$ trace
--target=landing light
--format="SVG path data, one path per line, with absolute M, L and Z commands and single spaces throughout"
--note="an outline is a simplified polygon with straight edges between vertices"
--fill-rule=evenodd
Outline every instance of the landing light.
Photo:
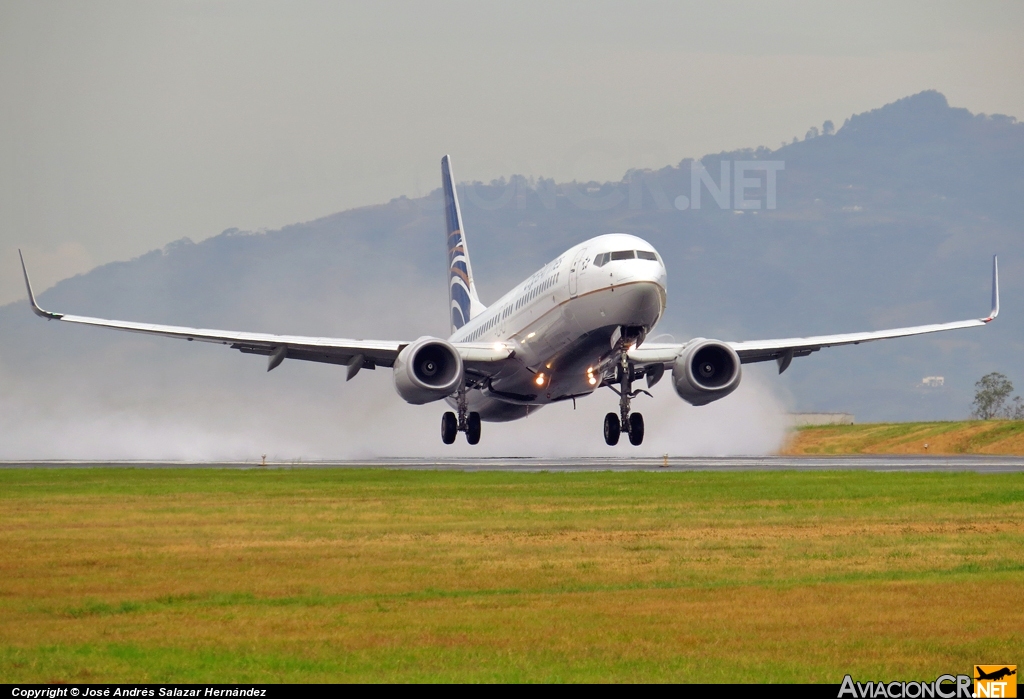
M 536 332 L 530 332 L 526 337 L 526 339 L 530 339 L 534 337 L 536 334 Z
M 505 348 L 504 347 L 503 343 L 499 342 L 495 342 L 493 345 L 493 349 L 496 351 L 500 351 Z
M 535 379 L 535 383 L 539 386 L 543 386 L 545 383 L 545 377 L 543 373 L 541 373 L 537 375 Z

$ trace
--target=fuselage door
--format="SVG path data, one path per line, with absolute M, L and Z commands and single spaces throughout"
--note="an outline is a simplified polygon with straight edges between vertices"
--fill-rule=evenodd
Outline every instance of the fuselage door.
M 568 280 L 570 298 L 574 298 L 577 294 L 578 284 L 578 276 L 582 266 L 586 251 L 585 247 L 579 250 L 574 257 L 569 272 L 569 282 Z

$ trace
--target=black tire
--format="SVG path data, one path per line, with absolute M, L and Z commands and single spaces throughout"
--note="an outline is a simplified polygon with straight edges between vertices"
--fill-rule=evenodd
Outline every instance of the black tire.
M 608 413 L 605 418 L 604 423 L 604 436 L 606 444 L 610 446 L 615 446 L 619 440 L 621 429 L 619 417 L 614 413 Z
M 632 413 L 629 417 L 629 440 L 632 445 L 637 446 L 642 444 L 644 436 L 644 420 L 642 414 L 638 413 Z
M 482 429 L 480 415 L 476 412 L 471 412 L 468 417 L 467 434 L 467 442 L 471 445 L 475 445 L 479 443 Z
M 441 422 L 441 431 L 442 441 L 446 444 L 453 444 L 456 438 L 458 430 L 458 422 L 454 413 L 449 411 L 443 414 Z

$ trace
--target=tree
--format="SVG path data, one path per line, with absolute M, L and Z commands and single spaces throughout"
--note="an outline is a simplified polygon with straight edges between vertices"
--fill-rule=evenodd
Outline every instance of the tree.
M 1012 417 L 1012 412 L 1021 406 L 1019 396 L 1008 410 L 1006 404 L 1007 399 L 1013 391 L 1013 385 L 1006 376 L 998 372 L 992 372 L 982 377 L 975 385 L 976 391 L 973 406 L 972 416 L 978 419 L 987 420 L 999 417 Z
M 833 135 L 835 130 L 834 129 L 834 123 L 830 120 L 826 120 L 823 125 L 822 130 L 822 134 L 826 136 Z
M 819 136 L 819 132 L 816 126 L 812 126 L 807 132 L 805 136 L 805 140 L 810 140 Z
M 1006 410 L 1007 416 L 1009 419 L 1018 420 L 1024 420 L 1024 404 L 1020 396 L 1016 396 Z

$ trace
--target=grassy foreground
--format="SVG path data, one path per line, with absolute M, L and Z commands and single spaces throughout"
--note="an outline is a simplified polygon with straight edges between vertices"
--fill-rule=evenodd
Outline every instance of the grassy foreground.
M 844 672 L 866 679 L 933 679 L 942 672 L 968 672 L 973 663 L 1020 663 L 1024 655 L 1024 475 L 832 473 L 475 473 L 330 470 L 254 471 L 212 470 L 0 470 L 0 682 L 233 681 L 840 681 Z
M 873 453 L 899 454 L 971 454 L 1024 455 L 1024 421 L 995 420 L 987 421 L 972 420 L 957 422 L 885 423 L 851 425 L 835 425 L 804 427 L 795 430 L 789 443 L 780 453 L 792 455 L 868 454 Z

